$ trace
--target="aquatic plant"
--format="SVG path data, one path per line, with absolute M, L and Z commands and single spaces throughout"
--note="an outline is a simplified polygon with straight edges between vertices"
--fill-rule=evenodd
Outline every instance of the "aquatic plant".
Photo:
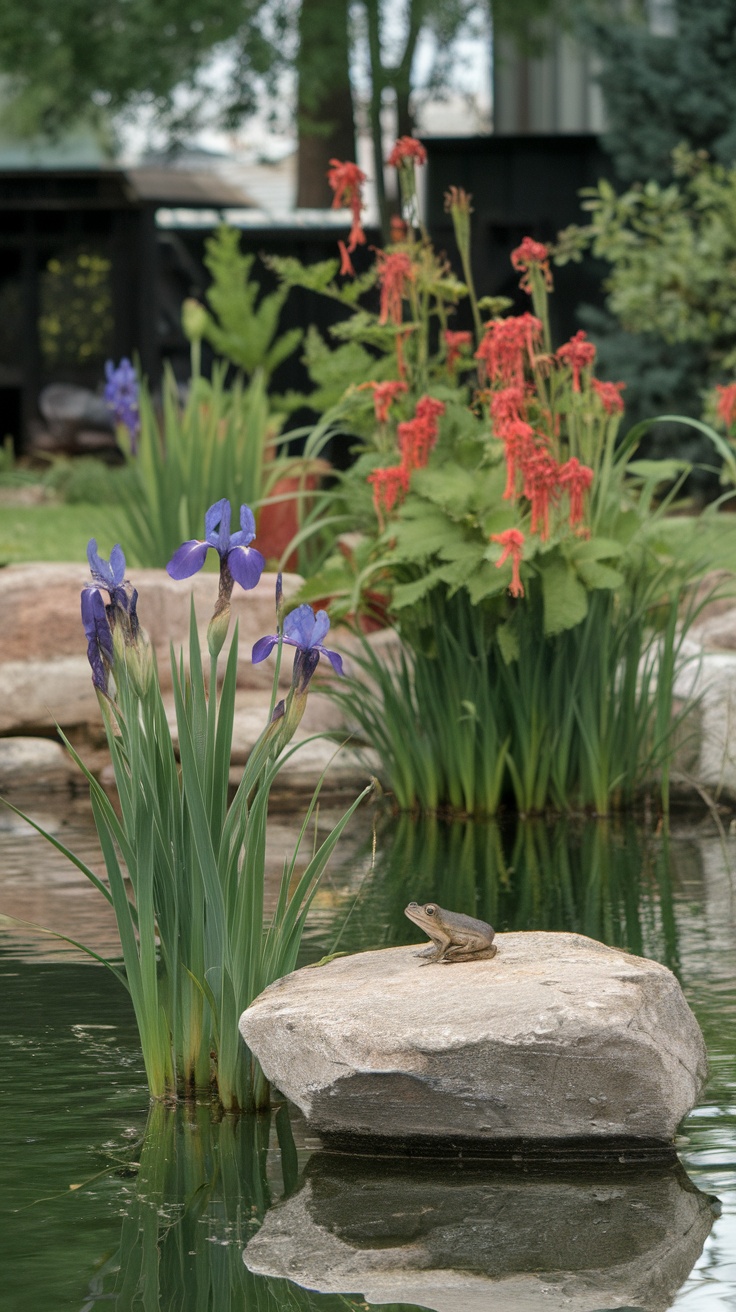
M 270 791 L 279 772 L 298 746 L 289 745 L 305 709 L 309 686 L 330 623 L 323 611 L 313 617 L 310 635 L 303 607 L 286 619 L 279 575 L 276 633 L 258 644 L 257 660 L 278 647 L 270 714 L 247 762 L 233 799 L 228 798 L 238 650 L 237 625 L 219 687 L 218 662 L 228 630 L 233 587 L 254 588 L 262 574 L 263 557 L 251 546 L 252 512 L 241 506 L 241 531 L 230 535 L 230 503 L 223 499 L 207 511 L 205 539 L 182 544 L 168 565 L 173 578 L 187 577 L 199 567 L 211 545 L 220 555 L 219 593 L 208 628 L 209 680 L 204 676 L 195 613 L 192 605 L 187 669 L 183 652 L 171 658 L 179 760 L 175 752 L 153 652 L 137 617 L 137 594 L 125 577 L 125 558 L 118 545 L 104 561 L 92 540 L 87 553 L 93 577 L 82 593 L 82 613 L 93 680 L 96 687 L 115 776 L 117 807 L 68 742 L 68 749 L 86 777 L 107 874 L 107 883 L 49 833 L 44 835 L 84 873 L 115 910 L 124 963 L 105 962 L 129 992 L 136 1017 L 150 1091 L 154 1099 L 211 1094 L 228 1110 L 267 1106 L 269 1087 L 238 1033 L 238 1016 L 267 984 L 294 969 L 305 919 L 321 876 L 343 829 L 368 790 L 364 791 L 320 844 L 314 835 L 301 874 L 296 867 L 318 803 L 319 785 L 305 811 L 295 851 L 284 867 L 273 916 L 264 912 L 265 853 Z M 294 639 L 294 623 L 303 637 L 286 700 L 274 705 L 283 642 Z M 337 653 L 326 653 L 338 669 Z

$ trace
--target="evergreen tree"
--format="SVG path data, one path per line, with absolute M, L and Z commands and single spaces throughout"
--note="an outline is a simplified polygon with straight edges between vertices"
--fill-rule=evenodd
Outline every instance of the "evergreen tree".
M 671 176 L 671 151 L 682 141 L 697 149 L 704 149 L 727 165 L 736 162 L 736 0 L 639 0 L 639 10 L 624 22 L 619 5 L 598 6 L 581 20 L 581 33 L 603 61 L 600 77 L 610 127 L 605 140 L 621 177 L 628 181 L 665 180 Z

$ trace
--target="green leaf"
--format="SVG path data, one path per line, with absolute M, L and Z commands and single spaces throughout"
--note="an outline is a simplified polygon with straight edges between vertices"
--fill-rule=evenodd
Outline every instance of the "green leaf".
M 624 585 L 625 581 L 623 574 L 619 571 L 607 565 L 594 561 L 581 561 L 576 565 L 579 575 L 588 589 L 608 589 L 615 590 Z
M 460 528 L 447 519 L 440 509 L 416 498 L 406 502 L 401 516 L 391 528 L 395 542 L 394 555 L 397 560 L 420 561 L 428 559 L 439 546 L 447 547 L 452 539 L 463 542 L 464 534 Z
M 498 626 L 495 636 L 505 664 L 509 665 L 520 658 L 520 646 L 518 634 L 512 617 L 512 619 Z
M 413 605 L 430 591 L 440 582 L 444 581 L 444 573 L 441 568 L 429 571 L 420 578 L 410 583 L 397 585 L 394 590 L 392 600 L 392 608 L 398 610 Z
M 691 468 L 690 463 L 684 460 L 670 459 L 655 460 L 641 459 L 629 463 L 627 467 L 627 473 L 631 474 L 638 478 L 646 480 L 652 479 L 658 482 L 670 482 L 678 478 L 683 472 Z
M 573 549 L 570 553 L 571 558 L 578 564 L 583 561 L 596 561 L 594 560 L 616 558 L 622 555 L 624 548 L 620 541 L 598 537 L 593 537 L 589 539 L 577 539 Z
M 465 585 L 471 601 L 474 605 L 489 597 L 499 595 L 507 590 L 509 579 L 504 570 L 500 570 L 490 561 L 484 560 L 478 569 L 467 581 Z
M 588 596 L 585 588 L 570 565 L 559 556 L 554 556 L 540 564 L 544 607 L 544 632 L 548 637 L 572 628 L 584 619 L 588 609 Z

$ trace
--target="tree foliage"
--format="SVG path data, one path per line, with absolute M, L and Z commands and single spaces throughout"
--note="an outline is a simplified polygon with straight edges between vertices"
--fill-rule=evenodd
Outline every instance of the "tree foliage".
M 695 149 L 704 148 L 725 164 L 736 161 L 736 5 L 733 0 L 674 0 L 662 10 L 664 22 L 658 26 L 646 18 L 651 7 L 642 0 L 627 8 L 630 18 L 623 22 L 620 6 L 594 2 L 582 22 L 582 35 L 595 49 L 603 62 L 599 79 L 603 91 L 609 125 L 607 143 L 623 180 L 665 180 L 669 174 L 671 152 L 683 140 Z

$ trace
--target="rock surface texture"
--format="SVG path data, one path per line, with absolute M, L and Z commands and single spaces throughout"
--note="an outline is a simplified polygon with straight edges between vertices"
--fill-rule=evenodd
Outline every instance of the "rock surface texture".
M 709 1199 L 695 1188 L 678 1165 L 667 1170 L 606 1171 L 575 1177 L 458 1167 L 413 1163 L 410 1171 L 400 1165 L 318 1153 L 310 1161 L 300 1191 L 268 1212 L 263 1224 L 244 1250 L 244 1262 L 256 1274 L 288 1278 L 304 1287 L 326 1293 L 360 1293 L 373 1304 L 402 1303 L 449 1312 L 588 1312 L 594 1309 L 634 1308 L 665 1312 L 699 1256 L 714 1219 Z
M 80 614 L 80 591 L 90 577 L 86 563 L 13 565 L 0 570 L 0 610 L 6 621 L 0 629 L 0 789 L 46 789 L 51 759 L 49 737 L 58 725 L 70 738 L 88 767 L 104 781 L 110 770 L 99 706 L 92 682 Z M 169 644 L 187 651 L 191 601 L 194 597 L 204 663 L 208 665 L 206 631 L 217 594 L 217 574 L 200 574 L 184 582 L 173 581 L 164 570 L 131 568 L 128 575 L 139 593 L 138 613 L 157 656 L 161 684 L 173 724 Z M 274 660 L 251 664 L 252 643 L 275 628 L 275 574 L 264 574 L 257 587 L 247 593 L 237 587 L 233 594 L 231 636 L 237 619 L 240 635 L 232 771 L 233 784 L 240 781 L 242 766 L 268 715 Z M 337 752 L 335 744 L 323 740 L 309 743 L 293 757 L 277 782 L 275 793 L 310 795 L 323 772 L 327 771 L 325 796 L 354 795 L 364 787 L 378 763 L 348 747 Z M 297 741 L 342 725 L 340 713 L 318 690 L 323 670 L 318 670 Z M 60 763 L 54 773 L 54 786 L 73 785 L 82 778 L 76 768 L 64 772 Z M 284 594 L 293 596 L 302 581 L 298 575 L 285 574 Z M 291 680 L 291 661 L 287 655 L 281 665 L 280 684 L 285 691 Z
M 497 935 L 498 956 L 485 961 L 424 965 L 411 947 L 363 953 L 295 972 L 267 989 L 241 1017 L 240 1030 L 271 1081 L 302 1109 L 311 1126 L 324 1136 L 419 1141 L 455 1140 L 494 1143 L 622 1140 L 654 1145 L 670 1143 L 680 1120 L 693 1106 L 707 1074 L 704 1038 L 673 974 L 664 967 L 575 934 L 529 932 Z

